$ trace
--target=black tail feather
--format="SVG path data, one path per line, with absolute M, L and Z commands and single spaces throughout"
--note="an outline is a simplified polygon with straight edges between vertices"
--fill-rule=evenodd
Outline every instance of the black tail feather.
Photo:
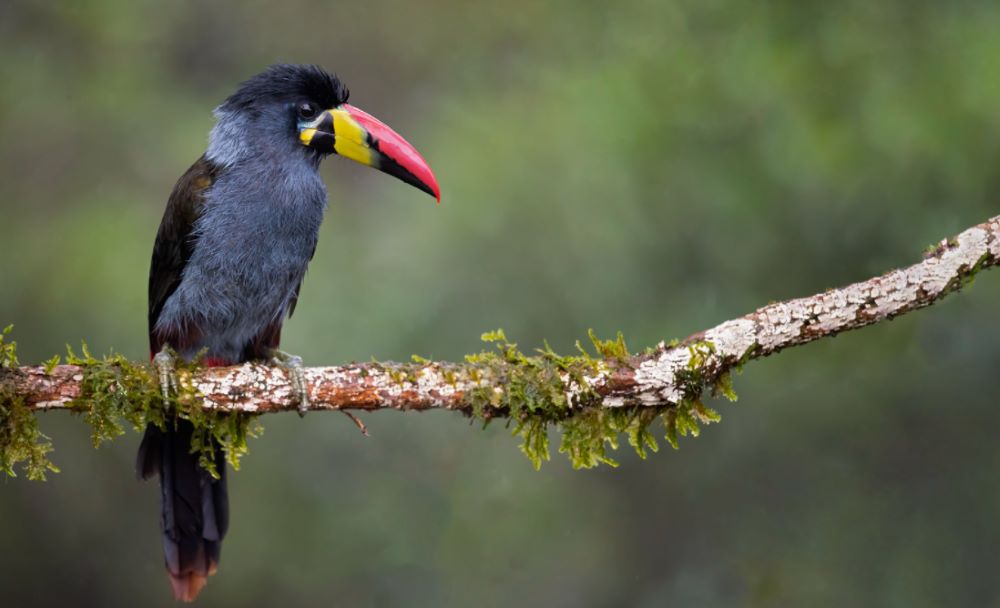
M 191 439 L 193 427 L 189 421 L 177 419 L 174 428 L 164 431 L 153 425 L 147 426 L 138 454 L 136 469 L 139 477 L 145 480 L 156 474 L 160 475 L 161 498 L 161 524 L 165 561 L 176 599 L 192 601 L 203 586 L 207 577 L 216 571 L 220 557 L 222 541 L 228 528 L 228 503 L 225 461 L 220 447 L 216 445 L 215 464 L 220 476 L 217 480 L 199 465 L 198 454 L 191 454 Z

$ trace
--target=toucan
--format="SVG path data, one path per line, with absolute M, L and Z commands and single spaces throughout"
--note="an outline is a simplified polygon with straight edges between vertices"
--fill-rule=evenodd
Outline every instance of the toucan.
M 431 169 L 414 147 L 384 123 L 348 103 L 349 91 L 338 77 L 315 65 L 272 65 L 246 81 L 217 108 L 206 152 L 180 177 L 170 194 L 153 248 L 148 287 L 148 329 L 151 356 L 160 372 L 160 384 L 168 397 L 175 357 L 201 360 L 207 366 L 224 366 L 259 360 L 286 365 L 298 389 L 300 413 L 304 413 L 309 401 L 299 358 L 278 351 L 283 322 L 293 313 L 307 267 L 314 254 L 328 196 L 318 168 L 325 157 L 335 154 L 381 170 L 441 200 L 439 188 Z M 166 567 L 175 599 L 192 602 L 218 567 L 222 542 L 229 524 L 225 461 L 219 445 L 213 445 L 216 477 L 199 464 L 199 456 L 192 451 L 193 424 L 176 416 L 162 427 L 148 424 L 137 457 L 137 475 L 143 479 L 159 476 L 162 540 Z

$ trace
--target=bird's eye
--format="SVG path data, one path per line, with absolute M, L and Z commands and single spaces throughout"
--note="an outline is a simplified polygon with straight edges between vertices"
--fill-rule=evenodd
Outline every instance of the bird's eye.
M 300 118 L 306 120 L 310 120 L 316 117 L 319 111 L 317 106 L 311 102 L 302 102 L 297 107 L 297 113 Z

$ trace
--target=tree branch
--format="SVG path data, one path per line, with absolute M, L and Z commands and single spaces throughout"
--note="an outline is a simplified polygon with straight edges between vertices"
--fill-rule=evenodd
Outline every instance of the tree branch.
M 610 342 L 588 366 L 578 367 L 548 351 L 535 357 L 511 356 L 505 338 L 501 345 L 501 357 L 491 362 L 397 364 L 377 362 L 305 369 L 313 410 L 373 410 L 387 408 L 406 410 L 445 409 L 470 411 L 483 403 L 498 416 L 509 412 L 511 402 L 503 397 L 518 374 L 518 365 L 532 365 L 531 359 L 546 359 L 555 366 L 567 408 L 597 405 L 608 407 L 635 405 L 669 407 L 700 396 L 703 390 L 714 385 L 735 365 L 844 331 L 871 325 L 935 303 L 963 286 L 977 271 L 1000 264 L 1000 215 L 942 242 L 919 263 L 841 288 L 807 297 L 771 304 L 671 345 L 661 344 L 643 354 L 628 356 L 615 352 Z M 231 367 L 199 369 L 182 373 L 182 383 L 203 397 L 203 408 L 260 413 L 296 410 L 294 388 L 283 370 L 254 363 Z M 86 367 L 60 364 L 48 371 L 42 366 L 19 367 L 0 375 L 0 394 L 11 391 L 33 410 L 61 409 L 80 397 Z

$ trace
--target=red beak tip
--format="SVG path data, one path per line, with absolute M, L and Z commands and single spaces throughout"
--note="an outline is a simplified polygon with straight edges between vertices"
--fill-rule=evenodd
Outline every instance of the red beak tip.
M 419 188 L 433 196 L 440 205 L 440 193 L 437 182 L 430 168 L 426 162 L 413 146 L 397 133 L 378 119 L 354 106 L 344 103 L 341 107 L 347 111 L 352 117 L 378 144 L 378 151 L 389 158 L 406 172 L 405 178 L 394 172 L 390 173 Z

